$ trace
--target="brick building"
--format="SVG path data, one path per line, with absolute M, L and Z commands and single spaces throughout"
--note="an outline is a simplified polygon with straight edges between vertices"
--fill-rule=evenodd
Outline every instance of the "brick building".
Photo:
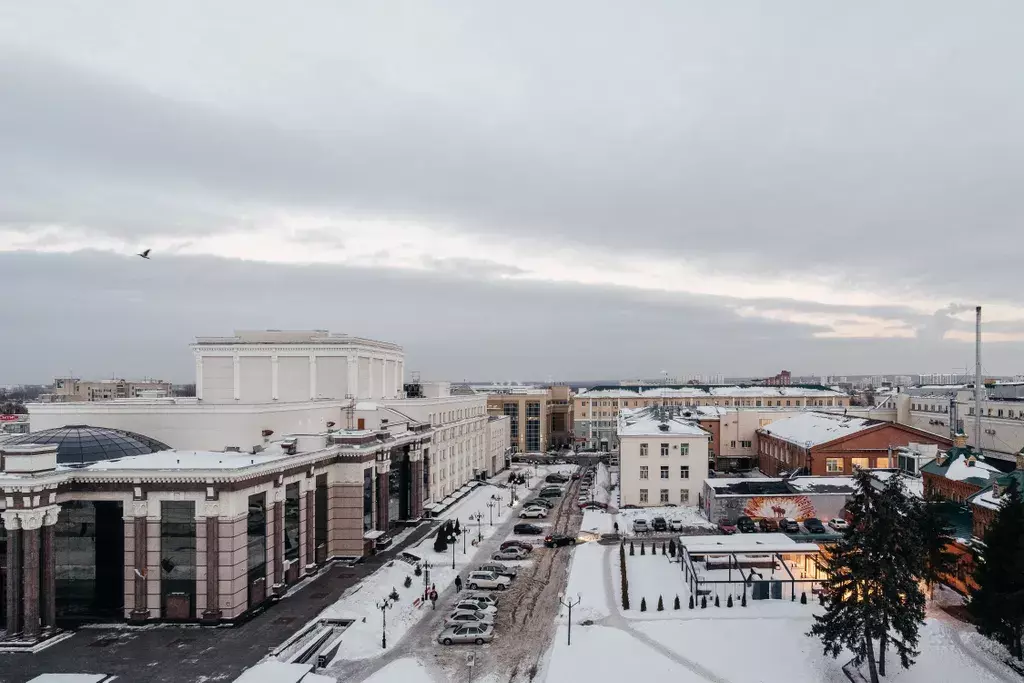
M 973 521 L 973 533 L 976 538 L 983 539 L 985 533 L 998 511 L 1007 490 L 1012 486 L 1016 486 L 1020 492 L 1024 492 L 1024 449 L 1016 455 L 1015 469 L 1011 472 L 994 477 L 990 486 L 986 489 L 976 494 L 969 499 Z
M 806 474 L 821 476 L 840 476 L 853 474 L 855 466 L 863 469 L 893 467 L 890 461 L 892 450 L 913 443 L 934 444 L 946 449 L 953 444 L 949 439 L 904 425 L 875 420 L 821 412 L 809 412 L 787 419 L 777 420 L 757 431 L 758 464 L 761 471 L 770 476 L 797 471 Z

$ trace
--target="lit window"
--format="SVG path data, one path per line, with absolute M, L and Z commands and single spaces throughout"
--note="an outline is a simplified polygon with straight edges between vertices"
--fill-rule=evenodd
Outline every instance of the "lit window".
M 648 503 L 648 489 L 640 489 L 639 496 L 640 503 Z
M 669 466 L 660 466 L 660 479 L 669 479 Z
M 649 479 L 649 466 L 640 466 L 640 479 Z
M 680 477 L 683 479 L 688 479 L 689 477 L 689 467 L 687 466 L 681 466 L 680 469 Z
M 841 458 L 827 458 L 826 461 L 826 473 L 843 473 L 843 462 Z

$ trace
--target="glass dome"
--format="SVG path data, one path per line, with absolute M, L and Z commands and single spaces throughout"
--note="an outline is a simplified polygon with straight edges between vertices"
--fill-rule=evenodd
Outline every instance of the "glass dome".
M 3 441 L 2 445 L 39 444 L 57 444 L 57 463 L 68 466 L 82 466 L 99 461 L 166 450 L 171 449 L 167 445 L 143 435 L 123 430 L 83 425 L 69 425 L 61 427 L 21 434 Z

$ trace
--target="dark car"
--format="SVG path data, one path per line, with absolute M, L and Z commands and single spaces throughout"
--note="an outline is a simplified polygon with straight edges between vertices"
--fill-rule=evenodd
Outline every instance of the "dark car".
M 514 534 L 527 535 L 539 535 L 545 533 L 543 528 L 533 524 L 516 524 L 513 529 Z
M 718 524 L 718 528 L 721 533 L 727 535 L 731 535 L 736 533 L 737 529 L 736 525 L 731 522 L 727 519 L 721 519 Z
M 800 528 L 798 522 L 790 517 L 779 521 L 779 530 L 784 533 L 791 534 L 800 533 Z
M 571 477 L 573 480 L 577 480 L 580 479 L 580 475 L 579 472 L 574 472 Z
M 563 492 L 559 489 L 543 489 L 538 495 L 543 498 L 558 498 L 562 496 Z
M 740 532 L 745 533 L 751 533 L 756 531 L 756 527 L 752 519 L 746 515 L 738 517 L 736 525 Z
M 620 509 L 640 509 L 640 506 L 632 504 L 628 504 L 620 506 Z
M 595 510 L 593 509 L 608 510 L 608 504 L 597 501 L 591 500 L 587 500 L 579 503 L 579 508 L 586 509 Z
M 547 547 L 558 547 L 576 545 L 576 537 L 560 534 L 553 534 L 547 536 L 544 540 L 544 545 Z
M 815 534 L 820 534 L 827 533 L 823 523 L 819 519 L 811 517 L 804 520 L 804 526 L 808 533 Z
M 499 550 L 507 550 L 508 548 L 517 547 L 529 553 L 533 551 L 533 545 L 527 542 L 516 540 L 510 540 L 502 543 Z
M 761 518 L 758 522 L 759 529 L 763 532 L 777 532 L 779 529 L 779 524 L 777 520 L 773 518 L 769 518 Z
M 652 520 L 652 527 L 654 531 L 667 531 L 668 527 L 666 519 L 662 517 L 654 517 Z
M 554 474 L 546 476 L 545 481 L 547 483 L 553 483 L 557 484 L 560 483 L 564 483 L 570 479 L 564 475 Z
M 557 504 L 545 498 L 535 498 L 527 501 L 525 506 L 542 506 L 550 509 L 556 506 Z

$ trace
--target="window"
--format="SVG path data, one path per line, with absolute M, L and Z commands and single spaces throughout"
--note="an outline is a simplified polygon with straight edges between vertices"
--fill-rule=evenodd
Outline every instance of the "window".
M 689 504 L 689 496 L 690 494 L 689 489 L 684 488 L 680 490 L 680 504 Z
M 689 444 L 687 443 L 682 443 L 684 444 L 680 444 L 680 455 L 685 456 L 689 455 Z
M 662 457 L 669 456 L 669 443 L 661 443 L 660 446 L 660 453 Z
M 649 478 L 649 466 L 640 466 L 640 478 L 645 480 Z
M 669 466 L 660 466 L 660 479 L 669 479 Z
M 660 489 L 660 503 L 669 503 L 669 489 Z
M 843 462 L 841 458 L 826 458 L 826 473 L 843 473 Z
M 639 499 L 641 504 L 648 503 L 648 489 L 640 489 L 639 495 Z
M 736 448 L 736 441 L 734 440 L 730 442 L 730 447 L 732 448 Z
M 680 479 L 689 479 L 689 466 L 680 466 Z
M 647 456 L 648 454 L 648 444 L 646 443 L 641 443 L 640 446 L 640 456 Z
M 740 444 L 742 448 L 751 448 L 752 446 L 752 441 L 747 440 L 745 441 L 740 441 Z
M 298 560 L 300 551 L 300 499 L 299 482 L 286 485 L 284 508 L 284 526 L 285 560 Z
M 852 458 L 851 463 L 854 468 L 867 469 L 871 467 L 870 458 L 864 457 L 859 458 Z

